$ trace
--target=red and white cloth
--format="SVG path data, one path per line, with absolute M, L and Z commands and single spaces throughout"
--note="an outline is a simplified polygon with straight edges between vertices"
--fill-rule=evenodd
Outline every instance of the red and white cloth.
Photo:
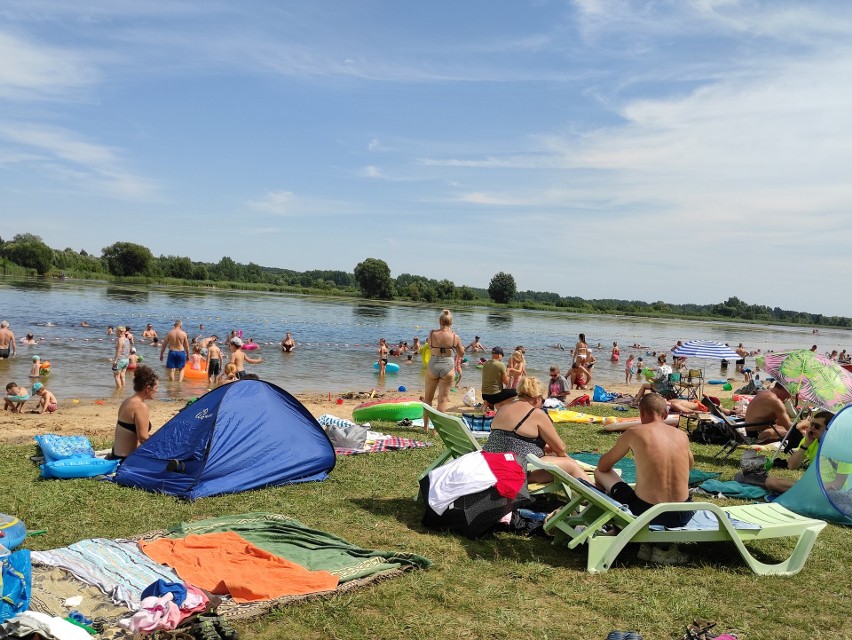
M 513 453 L 490 453 L 478 451 L 467 454 L 429 472 L 430 486 L 428 500 L 430 507 L 439 515 L 443 514 L 457 498 L 475 493 L 493 487 L 505 498 L 514 499 L 522 489 L 526 481 L 526 473 L 516 460 Z

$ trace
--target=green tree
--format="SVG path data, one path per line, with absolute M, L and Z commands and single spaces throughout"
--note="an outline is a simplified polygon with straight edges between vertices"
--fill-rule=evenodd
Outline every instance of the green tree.
M 54 253 L 52 249 L 46 245 L 39 236 L 32 234 L 17 234 L 10 243 L 5 243 L 2 247 L 2 256 L 12 262 L 22 267 L 36 270 L 38 274 L 42 275 L 48 272 L 53 265 Z
M 476 299 L 476 293 L 471 287 L 467 286 L 463 286 L 458 288 L 457 292 L 458 296 L 461 300 L 470 301 Z
M 354 270 L 354 275 L 359 287 L 366 298 L 371 298 L 388 300 L 392 299 L 394 290 L 393 281 L 390 274 L 390 268 L 383 260 L 372 258 L 367 258 L 356 266 Z
M 130 276 L 147 275 L 151 272 L 154 261 L 153 255 L 147 247 L 129 242 L 118 242 L 102 249 L 102 258 L 110 274 L 117 276 Z
M 445 279 L 438 282 L 435 288 L 435 292 L 438 299 L 449 300 L 454 299 L 456 295 L 456 288 L 453 282 Z
M 514 278 L 511 274 L 500 272 L 492 276 L 488 289 L 489 297 L 495 302 L 504 304 L 510 302 L 514 297 L 516 293 L 516 286 Z

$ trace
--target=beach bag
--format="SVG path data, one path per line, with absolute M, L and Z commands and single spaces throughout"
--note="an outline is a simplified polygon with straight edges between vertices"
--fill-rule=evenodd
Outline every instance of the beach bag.
M 477 402 L 476 395 L 476 391 L 475 387 L 470 387 L 465 393 L 462 400 L 464 405 L 470 407 L 474 407 Z
M 588 394 L 584 394 L 572 400 L 567 406 L 571 407 L 580 406 L 588 406 L 591 404 L 591 400 Z
M 736 438 L 729 426 L 722 423 L 711 420 L 699 420 L 698 425 L 689 434 L 689 441 L 700 444 L 726 444 Z
M 2 555 L 4 547 L 0 546 L 0 622 L 4 622 L 18 614 L 29 609 L 31 588 L 32 586 L 30 550 L 20 550 L 7 555 Z

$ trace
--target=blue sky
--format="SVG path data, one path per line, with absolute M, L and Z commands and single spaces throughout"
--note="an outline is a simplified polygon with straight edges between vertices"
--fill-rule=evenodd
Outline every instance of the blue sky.
M 0 206 L 4 240 L 19 232 L 38 232 L 50 245 L 96 252 L 116 241 L 137 241 L 155 252 L 217 262 L 221 257 L 298 270 L 329 268 L 349 270 L 366 257 L 384 258 L 395 275 L 406 272 L 483 287 L 497 270 L 513 273 L 519 287 L 582 296 L 711 303 L 736 295 L 748 302 L 852 316 L 844 285 L 852 263 L 852 5 L 842 2 L 704 0 L 446 1 L 206 1 L 0 0 Z

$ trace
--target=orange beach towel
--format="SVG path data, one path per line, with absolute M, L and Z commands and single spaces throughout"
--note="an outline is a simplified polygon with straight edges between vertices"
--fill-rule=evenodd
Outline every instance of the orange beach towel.
M 230 594 L 236 602 L 241 603 L 272 599 L 286 595 L 299 595 L 336 589 L 339 578 L 325 571 L 310 571 L 299 565 L 254 546 L 234 532 L 188 535 L 179 539 L 162 538 L 151 542 L 139 542 L 139 546 L 144 553 L 157 562 L 172 567 L 184 581 L 219 595 Z

